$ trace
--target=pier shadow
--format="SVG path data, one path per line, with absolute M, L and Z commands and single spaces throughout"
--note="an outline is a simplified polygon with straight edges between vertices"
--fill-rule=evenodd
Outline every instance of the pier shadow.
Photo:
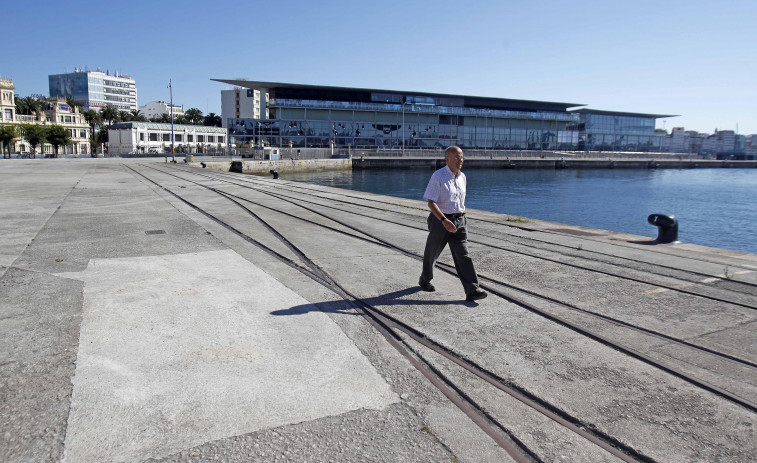
M 439 299 L 435 300 L 411 299 L 402 299 L 402 298 L 422 291 L 419 287 L 415 286 L 401 290 L 391 292 L 368 298 L 364 298 L 361 300 L 372 306 L 379 307 L 405 306 L 414 305 L 463 305 L 467 306 L 476 305 L 476 303 L 467 302 L 462 299 L 452 300 L 447 300 Z M 277 316 L 300 315 L 317 310 L 328 313 L 335 313 L 347 315 L 357 315 L 362 316 L 362 314 L 354 312 L 353 306 L 348 301 L 342 300 L 299 305 L 288 309 L 272 311 L 271 314 Z

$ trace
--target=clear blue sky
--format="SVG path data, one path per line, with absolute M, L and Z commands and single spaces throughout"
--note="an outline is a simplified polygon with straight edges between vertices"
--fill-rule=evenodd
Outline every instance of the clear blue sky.
M 703 132 L 738 128 L 740 133 L 757 133 L 757 1 L 530 1 L 508 0 L 358 1 L 147 1 L 114 2 L 76 1 L 9 2 L 4 8 L 4 37 L 10 45 L 3 47 L 0 76 L 14 79 L 17 95 L 48 94 L 48 76 L 81 67 L 108 69 L 131 76 L 137 81 L 139 105 L 152 100 L 169 100 L 168 81 L 174 79 L 174 103 L 220 114 L 220 91 L 229 87 L 209 80 L 213 77 L 463 94 L 586 104 L 595 109 L 682 115 L 665 121 L 665 128 L 680 126 Z

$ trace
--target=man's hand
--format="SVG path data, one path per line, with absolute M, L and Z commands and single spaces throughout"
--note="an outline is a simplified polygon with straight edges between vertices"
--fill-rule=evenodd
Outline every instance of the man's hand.
M 452 221 L 448 219 L 447 219 L 442 222 L 442 223 L 446 230 L 450 233 L 454 233 L 458 230 L 457 229 Z

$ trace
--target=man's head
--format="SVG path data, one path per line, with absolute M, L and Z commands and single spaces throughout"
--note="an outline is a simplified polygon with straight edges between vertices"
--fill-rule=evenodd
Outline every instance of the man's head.
M 452 172 L 456 175 L 460 172 L 462 168 L 464 155 L 462 149 L 457 146 L 451 146 L 446 149 L 445 156 L 446 163 Z

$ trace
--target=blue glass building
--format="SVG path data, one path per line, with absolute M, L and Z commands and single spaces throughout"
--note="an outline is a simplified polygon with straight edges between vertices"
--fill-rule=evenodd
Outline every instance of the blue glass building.
M 119 110 L 137 110 L 137 91 L 135 81 L 129 77 L 117 74 L 110 75 L 110 72 L 90 71 L 83 71 L 77 70 L 72 73 L 49 75 L 49 93 L 52 98 L 69 96 L 82 103 L 85 108 L 99 109 L 109 105 Z

